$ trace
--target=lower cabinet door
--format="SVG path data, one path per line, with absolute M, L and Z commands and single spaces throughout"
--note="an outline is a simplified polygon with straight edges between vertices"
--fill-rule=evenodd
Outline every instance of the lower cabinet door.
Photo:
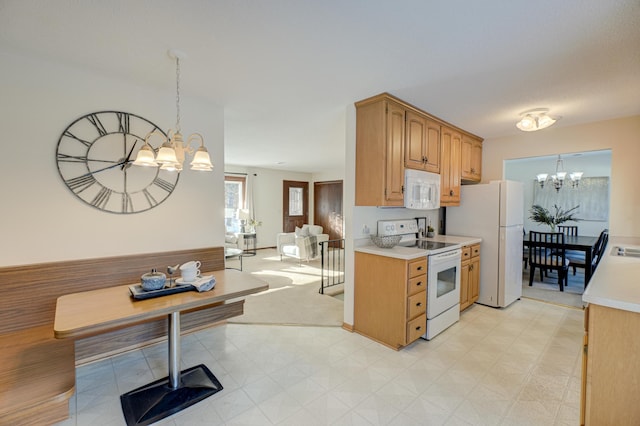
M 427 301 L 426 291 L 421 292 L 416 294 L 409 297 L 408 300 L 407 314 L 409 319 L 413 318 L 421 314 L 426 314 L 426 299 Z
M 426 323 L 427 319 L 426 313 L 412 320 L 407 323 L 407 344 L 408 344 L 416 340 L 426 333 Z

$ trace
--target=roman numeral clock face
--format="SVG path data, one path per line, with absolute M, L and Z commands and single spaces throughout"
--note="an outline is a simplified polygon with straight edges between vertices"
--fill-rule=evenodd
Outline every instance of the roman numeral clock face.
M 166 200 L 173 191 L 179 179 L 179 173 L 162 170 L 157 167 L 132 166 L 139 149 L 143 146 L 146 135 L 152 131 L 161 129 L 149 120 L 130 113 L 114 111 L 103 111 L 84 115 L 73 122 L 64 130 L 59 139 L 56 154 L 58 170 L 65 184 L 78 198 L 93 207 L 106 212 L 124 214 L 137 213 L 151 209 Z M 160 147 L 153 145 L 154 139 L 157 145 L 162 142 L 158 136 L 148 141 L 156 152 Z

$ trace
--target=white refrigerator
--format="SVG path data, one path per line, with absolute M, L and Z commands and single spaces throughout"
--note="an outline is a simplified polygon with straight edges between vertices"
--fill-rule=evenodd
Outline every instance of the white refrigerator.
M 479 298 L 478 303 L 494 307 L 506 307 L 522 296 L 522 265 L 524 208 L 523 183 L 514 181 L 492 181 L 488 184 L 462 185 L 460 194 L 461 200 L 459 207 L 446 207 L 446 234 L 452 235 L 481 237 Z

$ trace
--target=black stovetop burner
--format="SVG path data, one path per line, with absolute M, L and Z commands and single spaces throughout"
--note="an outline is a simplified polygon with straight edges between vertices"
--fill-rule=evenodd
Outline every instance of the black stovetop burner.
M 449 246 L 453 246 L 457 244 L 454 244 L 434 241 L 424 240 L 415 239 L 415 240 L 402 241 L 397 245 L 405 247 L 410 247 L 427 250 L 435 250 L 444 248 Z

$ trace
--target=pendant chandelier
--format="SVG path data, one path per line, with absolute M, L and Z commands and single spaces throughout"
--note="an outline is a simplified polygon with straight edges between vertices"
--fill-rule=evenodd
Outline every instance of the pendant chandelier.
M 191 170 L 208 171 L 212 171 L 213 168 L 208 151 L 204 145 L 204 141 L 202 135 L 198 133 L 190 135 L 185 145 L 181 132 L 180 119 L 180 59 L 184 57 L 184 53 L 176 50 L 171 50 L 167 53 L 176 60 L 176 130 L 169 129 L 166 138 L 161 132 L 156 130 L 148 134 L 145 138 L 145 144 L 141 147 L 133 164 L 138 166 L 159 167 L 163 170 L 179 172 L 183 170 L 183 165 L 186 153 L 194 157 L 190 164 Z M 163 141 L 162 145 L 158 151 L 156 156 L 154 150 L 148 142 L 154 137 L 160 137 Z M 191 145 L 193 141 L 200 145 L 196 150 Z
M 557 192 L 563 187 L 563 184 L 567 176 L 567 172 L 564 171 L 563 161 L 560 154 L 556 161 L 556 169 L 555 174 L 551 175 L 550 179 L 553 185 Z M 573 188 L 577 187 L 582 176 L 584 172 L 571 172 L 569 176 Z M 544 184 L 547 180 L 549 176 L 547 173 L 542 173 L 535 176 L 542 189 Z

